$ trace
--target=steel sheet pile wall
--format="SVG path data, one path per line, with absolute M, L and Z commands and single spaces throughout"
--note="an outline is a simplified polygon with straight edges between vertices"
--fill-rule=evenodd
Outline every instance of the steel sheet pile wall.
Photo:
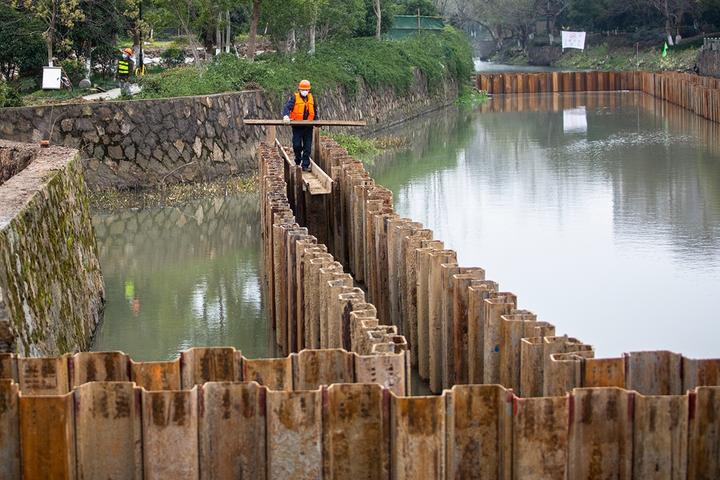
M 656 73 L 639 71 L 617 72 L 588 71 L 584 72 L 509 73 L 478 74 L 476 80 L 477 88 L 492 94 L 548 93 L 637 90 L 685 108 L 711 121 L 720 122 L 720 79 L 690 74 L 671 72 L 662 72 Z
M 676 395 L 700 385 L 720 385 L 720 359 L 693 360 L 670 352 L 635 352 L 616 359 L 595 359 L 593 348 L 575 338 L 557 335 L 553 324 L 538 320 L 534 313 L 518 308 L 517 295 L 500 289 L 497 282 L 486 279 L 483 268 L 458 266 L 456 251 L 444 249 L 443 241 L 433 238 L 432 231 L 409 219 L 401 218 L 393 211 L 391 191 L 375 184 L 360 162 L 353 159 L 333 141 L 324 138 L 321 147 L 320 165 L 333 176 L 333 207 L 328 222 L 332 233 L 331 250 L 340 263 L 348 266 L 355 279 L 362 278 L 367 288 L 369 300 L 377 307 L 377 317 L 386 329 L 404 335 L 412 353 L 410 362 L 418 368 L 420 377 L 429 381 L 431 391 L 437 393 L 456 384 L 501 384 L 525 397 L 562 395 L 576 387 L 614 386 L 633 389 L 647 395 Z
M 0 381 L 0 478 L 86 478 L 283 479 L 287 478 L 448 479 L 505 479 L 628 478 L 709 479 L 720 476 L 719 449 L 720 441 L 720 387 L 700 387 L 683 396 L 646 396 L 619 388 L 576 389 L 566 396 L 521 399 L 500 385 L 456 386 L 435 397 L 402 397 L 377 384 L 339 384 L 301 391 L 274 390 L 253 382 L 206 382 L 186 390 L 149 391 L 129 381 L 85 383 L 64 394 L 37 396 L 21 392 L 11 379 Z
M 258 150 L 258 167 L 261 178 L 261 216 L 265 270 L 265 290 L 277 345 L 285 352 L 297 352 L 306 348 L 323 349 L 343 348 L 357 353 L 355 365 L 355 378 L 389 387 L 394 392 L 401 395 L 410 392 L 409 354 L 406 341 L 394 328 L 379 325 L 375 306 L 365 301 L 365 293 L 354 285 L 353 279 L 328 251 L 327 246 L 318 242 L 316 237 L 308 234 L 307 228 L 299 226 L 291 205 L 298 211 L 305 197 L 295 184 L 286 182 L 286 163 L 275 147 L 262 143 Z M 315 370 L 321 372 L 331 364 L 331 358 L 316 363 Z
M 337 383 L 373 383 L 374 378 L 399 381 L 401 387 L 390 381 L 391 390 L 404 393 L 404 362 L 393 362 L 397 355 L 361 355 L 340 349 L 304 350 L 284 358 L 248 359 L 233 347 L 212 347 L 208 348 L 194 348 L 181 352 L 178 358 L 172 361 L 150 362 L 136 362 L 123 352 L 84 352 L 58 357 L 37 358 L 19 357 L 14 354 L 0 354 L 0 380 L 13 381 L 25 395 L 63 395 L 90 382 L 131 382 L 147 390 L 167 391 L 182 390 L 189 391 L 192 387 L 213 381 L 220 382 L 254 381 L 273 390 L 284 391 L 313 390 L 322 385 Z

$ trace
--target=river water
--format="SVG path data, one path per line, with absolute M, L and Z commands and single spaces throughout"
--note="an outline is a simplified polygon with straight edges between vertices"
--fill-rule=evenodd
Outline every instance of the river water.
M 376 159 L 371 171 L 376 181 L 394 191 L 396 209 L 400 215 L 425 223 L 446 246 L 457 251 L 460 265 L 485 267 L 488 278 L 498 281 L 502 289 L 518 294 L 519 307 L 535 311 L 539 319 L 555 323 L 558 334 L 567 333 L 595 346 L 598 357 L 615 356 L 627 351 L 667 349 L 697 357 L 718 357 L 720 328 L 717 300 L 720 293 L 720 127 L 686 111 L 642 94 L 628 92 L 499 97 L 474 110 L 446 110 L 418 120 L 392 133 L 409 137 L 412 148 Z
M 176 358 L 178 352 L 193 346 L 234 346 L 251 358 L 274 356 L 269 342 L 261 294 L 260 272 L 261 264 L 258 196 L 254 194 L 239 194 L 233 196 L 192 201 L 182 206 L 127 210 L 110 214 L 97 213 L 94 217 L 100 260 L 105 280 L 107 301 L 104 319 L 95 336 L 94 350 L 123 350 L 136 360 L 159 360 Z
M 595 346 L 599 357 L 646 349 L 669 349 L 696 357 L 718 357 L 719 316 L 716 304 L 720 288 L 720 128 L 686 111 L 644 95 L 629 92 L 497 97 L 484 106 L 469 110 L 447 109 L 415 120 L 390 133 L 408 138 L 411 147 L 381 156 L 368 168 L 379 183 L 393 190 L 398 213 L 427 225 L 448 247 L 456 250 L 461 265 L 485 267 L 488 277 L 518 295 L 520 306 L 555 324 L 559 334 L 567 333 Z M 260 281 L 261 256 L 257 194 L 194 201 L 183 206 L 97 213 L 94 218 L 107 295 L 106 316 L 96 336 L 94 350 L 123 350 L 137 360 L 167 360 L 189 346 L 234 346 L 250 357 L 273 356 L 262 305 Z

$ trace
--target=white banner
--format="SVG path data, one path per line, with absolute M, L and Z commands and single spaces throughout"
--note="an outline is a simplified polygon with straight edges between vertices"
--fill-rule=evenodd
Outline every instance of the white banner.
M 574 48 L 584 50 L 586 32 L 561 31 L 562 43 L 562 48 Z

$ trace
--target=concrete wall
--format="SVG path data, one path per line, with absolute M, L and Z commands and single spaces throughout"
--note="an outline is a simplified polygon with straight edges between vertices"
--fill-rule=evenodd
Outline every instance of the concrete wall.
M 150 391 L 129 381 L 101 381 L 81 384 L 68 392 L 46 395 L 28 393 L 11 380 L 0 380 L 0 460 L 0 475 L 4 478 L 242 478 L 265 479 L 288 478 L 449 479 L 562 480 L 568 478 L 622 478 L 710 479 L 719 477 L 720 387 L 701 387 L 680 396 L 645 396 L 629 390 L 614 388 L 575 389 L 566 396 L 525 399 L 498 385 L 456 386 L 439 396 L 402 397 L 379 385 L 345 383 L 298 391 L 274 390 L 255 382 L 209 381 L 181 390 Z
M 77 151 L 62 147 L 53 147 L 48 149 L 0 141 L 0 158 L 15 158 L 27 166 L 0 186 L 0 342 L 5 350 L 16 351 L 24 355 L 52 355 L 87 348 L 103 310 L 104 290 L 89 211 L 87 192 Z
M 264 127 L 245 127 L 242 118 L 279 118 L 282 106 L 269 101 L 261 91 L 244 91 L 216 95 L 152 100 L 102 102 L 2 109 L 0 117 L 0 138 L 17 141 L 36 143 L 43 139 L 50 139 L 51 143 L 80 149 L 87 182 L 91 189 L 101 187 L 151 187 L 163 182 L 170 183 L 205 180 L 254 170 L 256 148 L 264 132 Z M 390 88 L 371 88 L 361 84 L 356 95 L 350 96 L 342 88 L 317 96 L 322 118 L 343 119 L 363 119 L 369 123 L 364 131 L 372 131 L 446 105 L 457 97 L 457 85 L 448 81 L 438 92 L 428 93 L 424 77 L 417 73 L 414 85 L 407 94 L 400 95 Z

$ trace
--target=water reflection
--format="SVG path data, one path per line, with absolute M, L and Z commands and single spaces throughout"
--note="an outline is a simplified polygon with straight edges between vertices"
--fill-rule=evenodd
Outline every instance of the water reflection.
M 566 332 L 596 346 L 600 356 L 617 355 L 623 351 L 667 348 L 693 356 L 717 356 L 718 316 L 713 302 L 720 286 L 720 126 L 643 94 L 627 92 L 498 97 L 473 113 L 448 111 L 408 127 L 414 147 L 381 160 L 371 169 L 378 182 L 393 190 L 398 213 L 425 223 L 450 247 L 457 250 L 461 265 L 486 267 L 489 276 L 519 295 L 521 307 L 531 309 Z
M 541 72 L 558 71 L 562 69 L 556 67 L 524 65 L 518 65 L 500 64 L 491 62 L 483 61 L 478 58 L 474 58 L 473 61 L 476 72 L 485 73 L 510 72 Z
M 96 335 L 94 350 L 123 350 L 137 360 L 156 360 L 174 358 L 178 351 L 194 346 L 234 346 L 250 357 L 271 356 L 260 291 L 260 242 L 258 200 L 256 195 L 244 194 L 235 196 L 194 201 L 182 206 L 123 211 L 111 214 L 97 214 L 94 218 L 101 264 L 105 279 L 108 302 L 103 323 Z

